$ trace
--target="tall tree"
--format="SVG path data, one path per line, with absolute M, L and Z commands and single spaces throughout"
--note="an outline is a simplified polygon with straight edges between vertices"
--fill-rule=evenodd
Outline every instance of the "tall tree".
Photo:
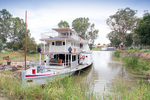
M 141 44 L 150 45 L 150 26 L 149 28 L 150 24 L 150 13 L 146 12 L 144 15 L 137 28 L 135 31 L 138 35 L 141 41 Z
M 136 44 L 137 46 L 139 39 L 139 38 L 136 32 L 135 31 L 139 24 L 141 20 L 141 18 L 136 18 L 135 23 L 132 28 L 131 31 L 132 37 L 133 43 L 132 41 L 132 45 L 134 48 Z
M 2 43 L 6 43 L 7 38 L 9 34 L 10 28 L 10 18 L 13 16 L 9 13 L 10 12 L 5 9 L 2 9 L 0 12 L 0 35 L 2 42 Z
M 58 27 L 61 28 L 70 27 L 67 21 L 62 21 L 62 20 L 58 23 Z
M 115 47 L 119 46 L 119 45 L 121 42 L 118 36 L 115 32 L 116 31 L 113 31 L 109 33 L 109 35 L 108 33 L 106 37 L 110 40 L 112 46 L 117 46 Z
M 125 38 L 127 34 L 127 32 L 131 31 L 131 30 L 133 27 L 135 23 L 136 19 L 135 15 L 137 11 L 135 10 L 133 10 L 127 7 L 128 8 L 123 9 L 119 9 L 116 13 L 116 14 L 113 15 L 108 18 L 106 22 L 112 30 L 116 32 L 123 45 L 124 50 L 125 48 Z
M 98 37 L 98 32 L 100 31 L 95 29 L 95 24 L 91 24 L 89 21 L 89 18 L 84 18 L 80 17 L 82 18 L 76 18 L 74 21 L 73 19 L 72 26 L 81 38 L 82 38 L 89 41 L 89 43 L 93 44 L 95 39 Z
M 133 41 L 133 34 L 127 34 L 125 38 L 125 45 L 126 47 L 130 47 L 132 45 Z

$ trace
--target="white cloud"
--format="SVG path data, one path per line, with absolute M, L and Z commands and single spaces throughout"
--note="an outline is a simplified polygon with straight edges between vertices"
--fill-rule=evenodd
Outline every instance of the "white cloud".
M 118 8 L 118 6 L 113 6 L 113 7 L 108 4 L 107 6 L 103 5 L 99 5 L 95 4 L 94 5 L 88 4 L 85 5 L 81 4 L 70 4 L 72 5 L 64 4 L 60 4 L 59 2 L 59 4 L 49 7 L 49 5 L 48 3 L 45 7 L 41 7 L 37 9 L 27 9 L 28 13 L 28 28 L 30 29 L 31 33 L 31 34 L 36 40 L 39 44 L 39 39 L 41 38 L 40 33 L 51 31 L 51 28 L 57 27 L 57 25 L 61 20 L 65 20 L 70 23 L 70 27 L 72 22 L 75 18 L 82 17 L 88 17 L 90 20 L 90 22 L 95 24 L 95 28 L 99 30 L 99 36 L 95 42 L 95 43 L 108 44 L 109 42 L 109 41 L 106 37 L 106 36 L 110 31 L 110 30 L 106 24 L 106 22 L 105 22 L 108 17 L 116 12 Z M 18 16 L 24 19 L 24 14 L 25 10 L 23 9 L 16 9 L 14 15 L 17 16 Z

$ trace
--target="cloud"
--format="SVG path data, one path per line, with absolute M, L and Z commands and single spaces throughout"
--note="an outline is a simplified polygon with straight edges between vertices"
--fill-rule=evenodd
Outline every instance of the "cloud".
M 52 31 L 51 28 L 57 27 L 57 24 L 62 20 L 63 20 L 67 21 L 70 25 L 71 26 L 72 21 L 77 18 L 82 17 L 88 17 L 90 20 L 90 22 L 95 24 L 95 28 L 99 30 L 99 36 L 97 40 L 95 41 L 96 45 L 98 43 L 105 44 L 109 43 L 109 41 L 106 37 L 107 34 L 111 31 L 107 25 L 106 24 L 106 20 L 109 16 L 114 14 L 116 13 L 118 9 L 127 7 L 128 6 L 136 10 L 140 9 L 141 10 L 139 5 L 141 5 L 141 3 L 140 3 L 137 5 L 133 5 L 133 3 L 127 0 L 122 1 L 118 0 L 113 1 L 109 0 L 108 0 L 104 2 L 104 0 L 84 1 L 79 2 L 73 1 L 75 2 L 65 1 L 64 2 L 60 1 L 53 2 L 51 1 L 43 2 L 39 0 L 37 2 L 33 1 L 29 2 L 20 2 L 19 4 L 16 2 L 12 2 L 13 4 L 6 3 L 6 5 L 0 5 L 9 9 L 7 10 L 15 16 L 13 17 L 19 17 L 23 19 L 24 19 L 25 15 L 25 10 L 29 11 L 28 12 L 28 30 L 29 28 L 32 36 L 33 37 L 34 37 L 38 44 L 40 42 L 39 39 L 41 38 L 40 33 L 46 32 L 50 32 Z M 142 9 L 147 10 L 145 9 L 150 7 L 149 6 L 145 7 L 147 8 L 142 7 Z M 145 5 L 145 3 L 142 3 L 142 5 Z M 18 6 L 15 5 L 17 4 Z

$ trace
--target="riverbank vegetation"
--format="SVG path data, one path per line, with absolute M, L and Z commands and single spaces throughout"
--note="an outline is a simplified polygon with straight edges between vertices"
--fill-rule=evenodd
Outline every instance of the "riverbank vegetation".
M 150 62 L 149 64 L 150 56 L 150 50 L 148 49 L 142 49 L 134 48 L 136 49 L 130 48 L 131 49 L 123 50 L 118 50 L 114 52 L 114 56 L 119 57 L 121 56 L 122 62 L 123 60 L 128 68 L 133 68 L 131 69 L 137 70 L 143 72 L 147 74 L 150 74 Z
M 0 73 L 0 93 L 2 93 L 4 97 L 5 96 L 11 99 L 24 100 L 63 100 L 96 100 L 96 95 L 93 94 L 93 92 L 89 92 L 87 87 L 84 87 L 86 86 L 79 83 L 80 82 L 75 81 L 75 76 L 70 76 L 72 77 L 67 76 L 62 79 L 61 80 L 58 76 L 55 81 L 51 83 L 47 83 L 43 86 L 38 85 L 27 87 L 23 86 L 21 80 L 19 80 L 16 78 L 4 73 Z
M 121 77 L 122 78 L 116 78 L 116 80 L 111 84 L 113 84 L 113 88 L 112 91 L 113 95 L 110 94 L 106 96 L 111 99 L 128 100 L 149 100 L 150 98 L 150 84 L 147 79 L 149 79 L 150 77 L 150 69 L 149 56 L 150 50 L 148 49 L 131 48 L 127 50 L 118 50 L 114 52 L 114 56 L 119 57 L 120 57 L 125 64 L 127 69 L 135 71 L 134 72 L 134 73 L 137 72 L 137 74 L 142 74 L 143 76 L 138 80 L 133 80 L 131 81 Z
M 0 52 L 0 63 L 5 63 L 8 61 L 4 60 L 3 61 L 3 57 L 9 56 L 10 60 L 11 61 L 15 61 L 13 62 L 20 61 L 24 61 L 24 51 L 16 51 L 12 52 Z M 27 60 L 30 61 L 38 61 L 39 59 L 39 54 L 27 54 Z M 44 59 L 44 55 L 42 55 L 41 58 Z
M 150 98 L 150 84 L 143 81 L 132 82 L 126 79 L 121 77 L 117 77 L 113 83 L 112 81 L 112 86 L 113 86 L 111 90 L 111 93 L 109 93 L 104 96 L 104 99 L 115 100 L 149 100 Z

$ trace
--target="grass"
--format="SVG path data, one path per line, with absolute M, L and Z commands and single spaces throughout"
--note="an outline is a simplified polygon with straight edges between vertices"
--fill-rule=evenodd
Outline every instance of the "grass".
M 150 70 L 150 64 L 148 60 L 143 60 L 138 58 L 134 56 L 130 56 L 132 57 L 122 57 L 122 59 L 126 64 L 127 66 L 133 68 L 131 69 L 135 69 L 141 71 L 146 71 Z
M 92 50 L 101 50 L 101 48 L 92 48 Z
M 108 100 L 150 100 L 150 84 L 148 83 L 138 81 L 137 83 L 130 83 L 132 82 L 125 80 L 127 79 L 122 79 L 118 78 L 118 80 L 114 81 L 113 84 L 113 88 L 112 90 L 113 94 L 109 94 L 111 93 L 106 94 L 104 98 Z
M 2 59 L 4 58 L 2 57 L 9 56 L 11 61 L 24 61 L 24 51 L 16 51 L 14 52 L 0 52 L 0 63 L 5 63 L 8 61 Z M 39 59 L 39 54 L 27 54 L 27 60 L 31 60 L 30 61 L 34 60 L 38 61 Z M 41 59 L 44 59 L 44 55 L 40 56 L 43 58 Z
M 122 51 L 123 50 L 116 50 L 114 53 L 115 58 L 116 57 L 120 57 L 122 55 L 120 55 Z
M 0 77 L 0 89 L 2 93 L 5 96 L 11 99 L 24 100 L 63 100 L 95 100 L 96 98 L 96 97 L 93 93 L 89 93 L 87 88 L 78 82 L 73 80 L 76 78 L 74 76 L 68 77 L 69 76 L 62 78 L 64 79 L 56 78 L 56 80 L 52 83 L 46 83 L 46 85 L 44 86 L 34 85 L 36 86 L 27 87 L 23 86 L 21 80 L 16 79 L 15 77 L 11 77 L 10 75 L 2 74 L 1 72 Z

